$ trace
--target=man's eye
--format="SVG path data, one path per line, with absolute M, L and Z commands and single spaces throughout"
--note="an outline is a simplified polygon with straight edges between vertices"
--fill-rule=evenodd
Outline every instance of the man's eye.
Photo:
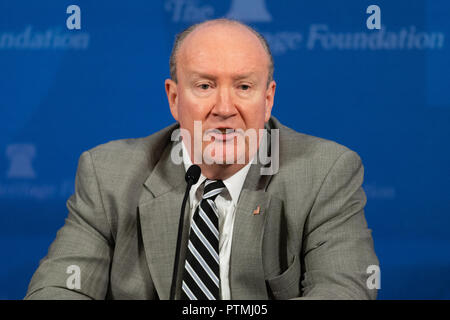
M 240 85 L 240 88 L 245 91 L 251 88 L 250 87 L 249 85 L 248 85 Z
M 210 88 L 210 85 L 208 84 L 201 84 L 199 87 L 204 90 L 206 90 Z

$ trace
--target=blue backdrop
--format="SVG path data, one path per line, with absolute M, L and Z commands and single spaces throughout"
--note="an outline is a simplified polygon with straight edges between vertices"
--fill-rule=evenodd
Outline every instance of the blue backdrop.
M 73 191 L 77 162 L 82 151 L 113 139 L 146 136 L 172 123 L 165 95 L 163 80 L 169 76 L 168 60 L 174 35 L 192 23 L 222 16 L 234 17 L 250 24 L 267 37 L 274 53 L 277 90 L 273 114 L 283 123 L 299 131 L 339 142 L 358 152 L 365 166 L 366 216 L 374 237 L 376 251 L 381 263 L 381 282 L 380 299 L 450 299 L 450 174 L 449 170 L 450 108 L 450 5 L 448 1 L 403 0 L 307 1 L 238 0 L 80 1 L 50 1 L 0 0 L 0 299 L 22 299 L 31 277 L 68 213 L 64 203 Z M 66 8 L 73 3 L 81 8 L 81 30 L 68 30 Z M 381 8 L 381 30 L 368 30 L 366 8 L 373 3 Z

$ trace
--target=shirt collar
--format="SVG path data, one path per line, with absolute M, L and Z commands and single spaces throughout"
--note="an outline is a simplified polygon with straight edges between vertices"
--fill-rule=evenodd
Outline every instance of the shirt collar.
M 244 183 L 252 161 L 251 159 L 247 165 L 242 168 L 232 176 L 222 181 L 227 189 L 231 197 L 232 201 L 236 206 Z M 185 171 L 189 168 L 192 164 L 189 153 L 188 153 L 184 143 L 181 141 L 182 147 L 182 154 Z M 197 183 L 193 185 L 191 191 L 191 195 L 195 195 L 195 193 L 198 188 L 207 179 L 202 173 Z

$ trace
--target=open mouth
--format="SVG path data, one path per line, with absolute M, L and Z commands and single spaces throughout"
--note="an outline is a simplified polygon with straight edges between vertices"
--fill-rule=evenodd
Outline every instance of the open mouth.
M 216 140 L 223 141 L 228 141 L 234 139 L 237 135 L 237 130 L 236 130 L 232 128 L 214 128 L 216 129 L 208 130 L 206 134 L 211 136 L 212 137 Z
M 223 134 L 231 133 L 235 132 L 235 129 L 229 128 L 217 128 L 219 129 L 215 129 L 213 130 L 219 132 Z

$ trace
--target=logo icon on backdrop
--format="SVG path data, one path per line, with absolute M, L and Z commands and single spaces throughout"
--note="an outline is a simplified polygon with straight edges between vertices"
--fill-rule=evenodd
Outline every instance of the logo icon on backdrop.
M 198 22 L 214 18 L 215 12 L 217 8 L 211 5 L 206 4 L 202 4 L 197 0 L 166 0 L 164 6 L 165 10 L 172 13 L 171 22 L 180 22 L 191 23 Z M 267 9 L 265 0 L 232 0 L 229 10 L 224 16 L 231 19 L 236 19 L 245 22 L 272 22 L 272 17 Z
M 65 198 L 74 193 L 74 180 L 72 177 L 59 180 L 60 181 L 46 181 L 48 174 L 44 173 L 39 175 L 39 180 L 35 169 L 33 167 L 33 161 L 37 153 L 35 144 L 26 143 L 14 144 L 7 145 L 5 155 L 8 160 L 5 174 L 7 181 L 0 180 L 0 199 L 5 198 L 11 199 L 16 198 L 31 200 L 47 200 L 60 197 Z
M 36 177 L 36 174 L 32 166 L 32 161 L 35 156 L 36 152 L 36 147 L 32 144 L 13 144 L 8 146 L 6 150 L 6 154 L 10 161 L 10 165 L 6 175 L 9 178 L 27 178 L 32 179 Z
M 214 7 L 210 5 L 199 5 L 197 0 L 166 0 L 164 7 L 166 11 L 172 12 L 172 22 L 183 22 L 190 23 L 197 22 L 213 18 L 214 14 Z
M 272 17 L 266 7 L 265 0 L 233 0 L 229 11 L 226 15 L 227 18 L 239 20 L 245 22 L 268 22 L 272 21 Z

